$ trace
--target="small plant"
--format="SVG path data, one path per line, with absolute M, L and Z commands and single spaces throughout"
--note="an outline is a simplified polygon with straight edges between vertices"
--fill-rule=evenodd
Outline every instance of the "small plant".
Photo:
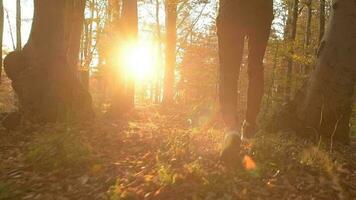
M 108 198 L 110 200 L 119 200 L 121 199 L 121 195 L 123 191 L 122 192 L 122 187 L 119 182 L 118 179 L 115 184 L 116 185 L 111 186 L 107 192 Z
M 268 134 L 262 133 L 259 137 L 255 138 L 252 144 L 252 149 L 254 153 L 257 160 L 261 164 L 269 166 L 274 166 L 283 165 L 285 160 L 296 159 L 296 152 L 298 152 L 299 142 L 295 138 L 291 137 L 287 138 L 283 133 L 279 134 Z
M 175 183 L 175 174 L 171 168 L 172 167 L 162 164 L 159 165 L 158 173 L 159 179 L 163 186 L 164 185 L 171 185 Z
M 89 163 L 90 159 L 90 147 L 82 141 L 81 136 L 76 132 L 69 129 L 56 129 L 57 131 L 50 133 L 48 131 L 44 131 L 44 133 L 36 135 L 33 143 L 29 146 L 29 150 L 26 156 L 26 160 L 35 168 L 46 169 L 53 169 L 66 167 L 75 168 L 77 167 L 81 169 Z
M 107 192 L 107 196 L 109 200 L 133 200 L 138 199 L 137 195 L 134 192 L 130 191 L 126 188 L 120 183 L 119 179 L 118 178 L 115 184 L 116 185 L 111 186 Z
M 303 150 L 303 151 L 301 154 L 301 163 L 311 167 L 317 168 L 323 171 L 327 172 L 331 172 L 331 171 L 333 168 L 333 163 L 331 158 L 329 154 L 325 151 L 316 147 L 311 147 Z

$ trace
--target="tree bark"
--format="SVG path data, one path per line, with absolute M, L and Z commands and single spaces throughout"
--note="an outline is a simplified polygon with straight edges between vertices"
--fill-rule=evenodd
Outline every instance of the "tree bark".
M 81 120 L 93 117 L 90 94 L 83 88 L 77 77 L 76 70 L 69 64 L 68 57 L 69 47 L 68 36 L 71 31 L 70 22 L 74 20 L 72 15 L 67 16 L 69 12 L 80 0 L 63 1 L 51 0 L 34 0 L 34 15 L 32 27 L 29 39 L 22 51 L 16 51 L 9 54 L 5 59 L 4 63 L 6 72 L 8 76 L 12 81 L 12 85 L 19 99 L 21 115 L 24 120 L 28 120 L 36 122 L 53 122 L 73 120 Z
M 176 37 L 177 27 L 176 29 L 177 23 L 177 7 L 178 3 L 177 0 L 166 0 L 166 31 L 167 29 L 166 38 L 166 64 L 164 81 L 163 102 L 163 103 L 168 104 L 169 104 L 173 103 L 174 93 L 174 89 L 175 75 L 174 75 L 176 64 L 176 43 L 177 35 Z
M 16 0 L 16 35 L 17 39 L 16 48 L 17 51 L 20 51 L 22 47 L 21 28 L 21 0 Z
M 67 35 L 69 41 L 68 60 L 69 65 L 73 67 L 73 69 L 78 70 L 79 70 L 79 63 L 80 41 L 83 28 L 84 20 L 84 13 L 86 0 L 77 0 L 73 6 L 71 11 L 69 12 L 68 13 L 68 20 L 66 21 L 70 22 L 70 32 L 68 36 Z M 71 19 L 74 21 L 69 21 Z
M 330 23 L 323 39 L 318 53 L 317 66 L 308 82 L 304 86 L 292 101 L 281 110 L 274 119 L 273 126 L 277 129 L 291 129 L 302 135 L 318 139 L 322 138 L 332 140 L 336 140 L 343 143 L 349 143 L 350 140 L 349 135 L 349 122 L 351 114 L 352 98 L 356 81 L 356 36 L 356 5 L 353 1 L 341 0 L 334 0 L 333 3 Z

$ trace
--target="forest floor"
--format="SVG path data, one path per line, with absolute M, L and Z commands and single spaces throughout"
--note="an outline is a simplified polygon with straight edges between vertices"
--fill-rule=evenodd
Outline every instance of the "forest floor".
M 356 144 L 341 148 L 336 144 L 331 152 L 328 146 L 316 146 L 285 133 L 259 133 L 249 146 L 250 151 L 248 156 L 241 156 L 241 166 L 231 169 L 224 168 L 218 161 L 224 132 L 219 129 L 202 129 L 197 126 L 193 126 L 195 117 L 186 109 L 164 109 L 157 106 L 142 106 L 126 116 L 124 120 L 110 121 L 100 117 L 95 121 L 82 124 L 51 124 L 44 126 L 29 125 L 17 131 L 0 130 L 0 199 L 42 199 L 46 200 L 97 199 L 195 199 L 227 199 L 351 199 L 356 196 Z

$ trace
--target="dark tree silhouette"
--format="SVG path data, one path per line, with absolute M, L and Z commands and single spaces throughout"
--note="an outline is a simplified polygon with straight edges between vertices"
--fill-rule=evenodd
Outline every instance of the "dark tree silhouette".
M 16 51 L 11 53 L 6 57 L 4 62 L 5 70 L 8 76 L 12 81 L 12 85 L 18 97 L 20 105 L 20 111 L 23 119 L 39 122 L 51 122 L 88 119 L 93 117 L 93 112 L 91 106 L 91 95 L 82 86 L 77 77 L 77 71 L 71 64 L 68 53 L 78 55 L 79 52 L 69 50 L 72 43 L 69 38 L 76 36 L 71 25 L 75 18 L 73 13 L 69 14 L 78 3 L 83 3 L 83 0 L 70 0 L 66 1 L 48 0 L 34 0 L 34 15 L 32 27 L 29 39 L 22 51 Z M 81 13 L 84 9 L 78 9 Z M 79 27 L 76 31 L 82 31 Z

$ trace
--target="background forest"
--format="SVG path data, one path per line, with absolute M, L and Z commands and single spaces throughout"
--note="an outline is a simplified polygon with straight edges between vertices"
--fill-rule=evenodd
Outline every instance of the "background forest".
M 247 149 L 241 167 L 232 172 L 217 164 L 223 133 L 221 125 L 214 116 L 217 111 L 219 69 L 218 46 L 215 21 L 220 3 L 216 0 L 72 0 L 65 17 L 64 44 L 53 43 L 53 50 L 47 50 L 39 45 L 34 48 L 29 46 L 50 41 L 51 30 L 41 35 L 38 26 L 32 25 L 34 6 L 33 0 L 0 0 L 0 42 L 2 59 L 11 52 L 22 52 L 35 60 L 48 51 L 52 56 L 67 47 L 61 58 L 66 57 L 75 77 L 65 77 L 66 71 L 58 67 L 53 79 L 62 89 L 55 95 L 72 100 L 69 106 L 56 103 L 51 97 L 41 96 L 41 100 L 24 91 L 39 91 L 46 82 L 41 82 L 34 78 L 44 76 L 30 73 L 30 78 L 14 86 L 22 87 L 16 95 L 11 86 L 11 81 L 3 71 L 3 65 L 1 61 L 0 110 L 2 119 L 20 107 L 25 109 L 24 116 L 36 116 L 36 123 L 25 122 L 17 123 L 15 114 L 5 124 L 0 133 L 0 199 L 231 199 L 339 199 L 352 199 L 356 194 L 356 163 L 354 138 L 349 146 L 315 143 L 282 133 L 260 134 Z M 274 0 L 274 19 L 264 62 L 265 72 L 265 90 L 262 107 L 258 122 L 261 127 L 266 127 L 277 111 L 294 97 L 310 77 L 317 64 L 317 53 L 331 15 L 332 0 Z M 246 110 L 248 80 L 247 71 L 247 57 L 244 56 L 241 68 L 238 91 L 238 114 L 241 124 Z M 356 96 L 350 121 L 351 137 L 356 137 Z M 47 29 L 59 30 L 60 26 L 50 24 Z M 27 53 L 36 48 L 39 54 Z M 53 104 L 59 107 L 57 111 L 52 111 Z M 38 113 L 32 111 L 43 106 Z M 96 116 L 94 122 L 91 115 Z
M 263 117 L 267 117 L 277 107 L 290 99 L 307 79 L 315 64 L 316 55 L 318 47 L 324 33 L 330 10 L 331 1 L 282 1 L 275 1 L 275 18 L 265 59 L 265 74 L 266 86 Z M 174 66 L 169 68 L 174 71 L 175 76 L 172 87 L 175 102 L 179 104 L 208 107 L 216 103 L 218 91 L 217 81 L 218 77 L 218 61 L 216 28 L 215 21 L 218 5 L 218 1 L 198 1 L 176 1 L 177 12 L 171 14 L 177 16 L 173 32 L 176 38 L 176 53 Z M 120 28 L 116 27 L 116 22 L 122 15 L 122 1 L 97 0 L 86 2 L 83 32 L 81 36 L 79 61 L 78 66 L 78 75 L 84 84 L 92 91 L 96 107 L 101 108 L 111 102 L 108 80 L 111 72 L 107 72 L 109 47 L 115 34 L 120 34 Z M 158 104 L 163 101 L 164 73 L 167 63 L 167 26 L 171 23 L 167 21 L 167 2 L 159 1 L 138 1 L 138 45 L 132 54 L 143 57 L 139 54 L 146 54 L 138 64 L 143 66 L 133 70 L 142 70 L 141 74 L 134 71 L 137 81 L 135 98 L 136 104 Z M 4 21 L 4 55 L 24 44 L 23 40 L 28 38 L 32 21 L 33 5 L 32 1 L 24 1 L 21 9 L 26 17 L 21 17 L 21 12 L 16 18 L 16 4 L 5 0 Z M 241 78 L 238 91 L 241 114 L 246 103 L 245 92 L 247 81 L 246 68 L 242 67 Z M 113 59 L 120 64 L 123 57 L 118 51 Z M 3 105 L 2 110 L 7 111 L 12 109 L 7 105 Z M 298 6 L 294 6 L 297 2 Z

